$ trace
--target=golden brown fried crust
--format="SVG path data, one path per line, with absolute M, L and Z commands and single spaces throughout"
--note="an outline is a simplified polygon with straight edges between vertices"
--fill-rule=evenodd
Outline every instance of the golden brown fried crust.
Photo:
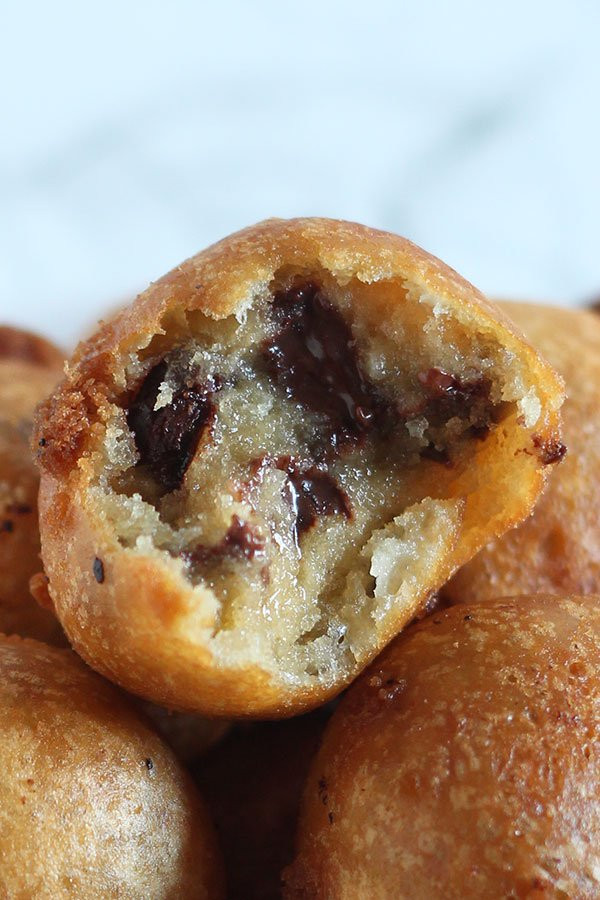
M 218 898 L 223 896 L 220 865 L 210 824 L 192 784 L 155 733 L 136 715 L 122 694 L 82 664 L 72 651 L 51 648 L 34 641 L 0 636 L 0 832 L 3 838 L 0 859 L 0 892 L 3 897 L 77 898 Z
M 555 467 L 548 484 L 531 517 L 517 528 L 495 540 L 459 571 L 443 590 L 445 602 L 470 603 L 518 593 L 548 592 L 555 593 L 600 593 L 600 527 L 597 513 L 600 502 L 600 317 L 589 312 L 507 302 L 502 307 L 564 378 L 567 389 L 567 398 L 562 408 L 563 439 L 568 448 L 565 458 Z
M 61 352 L 47 341 L 33 334 L 8 327 L 0 327 L 0 631 L 19 634 L 55 643 L 64 642 L 62 630 L 51 612 L 39 608 L 29 593 L 29 579 L 41 566 L 37 503 L 39 476 L 30 448 L 30 441 L 34 411 L 38 403 L 50 394 L 60 377 L 63 362 Z
M 538 596 L 455 608 L 437 613 L 406 631 L 352 687 L 333 717 L 306 784 L 295 862 L 285 875 L 286 897 L 337 900 L 355 898 L 435 898 L 560 897 L 597 898 L 600 892 L 600 757 L 596 738 L 600 724 L 600 598 Z
M 257 292 L 266 288 L 282 265 L 300 268 L 323 266 L 341 283 L 354 277 L 365 283 L 385 280 L 397 283 L 400 296 L 406 279 L 441 298 L 451 311 L 456 311 L 465 328 L 492 334 L 530 370 L 543 407 L 537 433 L 543 443 L 559 442 L 558 418 L 562 389 L 554 374 L 503 315 L 474 288 L 438 260 L 402 238 L 349 223 L 319 219 L 269 220 L 225 239 L 169 272 L 78 348 L 59 389 L 41 406 L 34 443 L 43 477 L 40 494 L 43 556 L 57 613 L 75 648 L 92 666 L 131 691 L 166 706 L 224 716 L 287 715 L 313 707 L 338 692 L 344 684 L 325 685 L 317 679 L 307 688 L 277 680 L 257 663 L 229 666 L 214 659 L 205 633 L 212 627 L 209 614 L 199 608 L 192 635 L 181 624 L 198 604 L 182 575 L 157 557 L 123 552 L 109 524 L 91 513 L 85 496 L 94 465 L 93 450 L 114 403 L 124 404 L 128 398 L 125 368 L 133 353 L 161 354 L 161 334 L 189 336 L 189 314 L 198 311 L 216 319 L 241 311 Z M 454 568 L 475 553 L 489 537 L 527 515 L 545 479 L 542 461 L 532 443 L 522 465 L 517 499 L 490 518 L 487 501 L 469 474 L 454 489 L 469 494 L 469 525 L 458 554 L 432 574 L 432 589 L 447 579 Z M 518 447 L 517 437 L 502 429 L 478 451 L 482 466 L 491 473 L 495 448 L 505 461 L 509 448 Z M 360 666 L 364 666 L 417 610 L 410 610 L 403 620 L 389 626 Z M 103 579 L 95 577 L 95 558 L 102 564 Z

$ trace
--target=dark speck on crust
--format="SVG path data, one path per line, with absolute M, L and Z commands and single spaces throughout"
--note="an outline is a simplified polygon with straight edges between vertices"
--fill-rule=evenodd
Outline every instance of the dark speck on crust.
M 38 442 L 38 445 L 41 447 L 45 447 L 47 443 L 47 440 L 43 437 L 41 437 Z
M 100 584 L 104 583 L 105 578 L 104 565 L 102 560 L 96 556 L 93 563 L 93 574 L 96 580 Z
M 0 532 L 12 533 L 14 530 L 14 523 L 11 519 L 6 519 L 0 523 Z
M 567 451 L 567 447 L 560 441 L 551 438 L 545 439 L 540 435 L 535 434 L 532 438 L 533 443 L 540 461 L 545 465 L 553 464 L 561 461 Z
M 327 794 L 328 787 L 326 779 L 323 777 L 318 780 L 318 793 L 322 803 L 326 806 L 328 803 L 328 792 Z
M 25 515 L 30 513 L 33 511 L 31 506 L 28 504 L 23 504 L 15 503 L 13 504 L 9 504 L 6 508 L 9 513 L 16 515 Z
M 155 768 L 153 760 L 151 758 L 147 758 L 143 761 L 148 771 L 151 775 L 155 775 Z

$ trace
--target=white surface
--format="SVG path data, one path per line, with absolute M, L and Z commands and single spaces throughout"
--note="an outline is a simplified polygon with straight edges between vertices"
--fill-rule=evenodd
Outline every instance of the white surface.
M 403 233 L 437 254 L 489 293 L 575 303 L 600 290 L 598 220 L 600 208 L 599 45 L 600 4 L 591 1 L 483 3 L 479 0 L 335 2 L 163 2 L 40 2 L 2 3 L 2 48 L 3 139 L 0 143 L 0 318 L 42 330 L 68 345 L 98 317 L 188 255 L 233 230 L 270 215 L 320 214 L 354 219 Z

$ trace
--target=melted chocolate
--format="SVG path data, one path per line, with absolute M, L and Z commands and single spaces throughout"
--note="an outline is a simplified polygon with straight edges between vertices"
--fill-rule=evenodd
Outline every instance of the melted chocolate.
M 277 466 L 288 474 L 287 495 L 289 501 L 296 513 L 295 530 L 298 537 L 309 529 L 315 524 L 318 516 L 343 514 L 347 519 L 352 518 L 353 512 L 348 495 L 342 489 L 332 475 L 314 466 L 304 469 L 298 468 L 293 460 L 283 456 L 277 462 Z
M 447 448 L 440 450 L 431 441 L 430 443 L 420 451 L 420 456 L 438 463 L 450 468 L 453 464 Z
M 203 384 L 186 384 L 175 393 L 171 402 L 158 410 L 154 409 L 160 386 L 164 381 L 167 373 L 167 361 L 161 361 L 151 370 L 144 380 L 127 413 L 128 426 L 133 432 L 136 445 L 140 455 L 139 464 L 148 466 L 153 476 L 167 494 L 180 487 L 187 469 L 205 429 L 211 426 L 215 416 L 215 405 L 211 398 L 223 385 L 218 375 L 209 377 Z
M 425 372 L 418 373 L 418 379 L 433 400 L 450 399 L 467 405 L 476 397 L 488 398 L 490 389 L 489 382 L 481 375 L 469 381 L 464 381 L 438 368 L 432 368 Z
M 254 485 L 262 483 L 265 470 L 272 466 L 286 473 L 288 479 L 284 488 L 284 496 L 295 512 L 294 531 L 297 538 L 315 524 L 318 516 L 342 514 L 351 519 L 353 515 L 352 505 L 346 492 L 340 487 L 335 478 L 323 467 L 318 467 L 311 463 L 302 465 L 291 456 L 281 456 L 275 459 L 268 456 L 264 456 L 250 462 L 251 478 L 244 487 L 247 491 Z M 242 496 L 246 496 L 243 489 Z
M 483 439 L 488 435 L 493 410 L 489 398 L 491 387 L 490 381 L 481 374 L 470 380 L 463 380 L 438 368 L 432 368 L 427 371 L 418 373 L 418 380 L 424 388 L 428 397 L 420 411 L 425 415 L 431 425 L 441 426 L 454 416 L 463 418 L 470 413 L 475 419 L 470 430 L 473 437 Z
M 181 554 L 187 561 L 194 565 L 220 562 L 225 558 L 239 558 L 251 561 L 265 556 L 266 540 L 256 529 L 246 522 L 243 521 L 235 514 L 226 533 L 220 542 L 212 546 L 198 544 L 190 551 L 186 551 Z
M 317 285 L 311 282 L 293 284 L 289 289 L 275 292 L 272 306 L 272 314 L 281 327 L 274 337 L 263 344 L 263 357 L 269 374 L 284 390 L 288 398 L 327 418 L 330 444 L 336 450 L 346 445 L 360 442 L 379 422 L 381 411 L 381 402 L 361 371 L 351 330 L 342 316 L 325 298 Z

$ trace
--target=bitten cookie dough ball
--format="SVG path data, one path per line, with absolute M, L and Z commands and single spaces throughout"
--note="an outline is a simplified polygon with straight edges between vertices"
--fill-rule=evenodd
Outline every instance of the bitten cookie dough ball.
M 337 694 L 424 605 L 428 596 L 487 541 L 527 515 L 541 489 L 548 466 L 563 454 L 557 427 L 562 388 L 554 373 L 484 297 L 446 266 L 400 237 L 344 222 L 310 219 L 266 222 L 225 239 L 167 274 L 77 350 L 65 381 L 41 411 L 38 422 L 43 557 L 57 613 L 73 645 L 91 665 L 126 688 L 167 707 L 226 716 L 290 715 Z
M 0 895 L 9 898 L 136 898 L 221 898 L 221 877 L 213 834 L 193 785 L 156 734 L 137 716 L 121 693 L 90 670 L 69 650 L 51 648 L 36 641 L 0 636 L 0 886 Z
M 493 541 L 456 574 L 442 592 L 444 601 L 468 603 L 525 593 L 600 593 L 600 477 L 600 317 L 593 313 L 518 303 L 503 303 L 503 309 L 566 380 L 567 398 L 562 409 L 564 441 L 568 448 L 565 458 L 554 470 L 548 484 L 533 513 L 523 524 Z
M 55 615 L 37 605 L 29 591 L 29 578 L 41 569 L 37 498 L 39 486 L 39 476 L 30 447 L 34 410 L 38 403 L 48 396 L 60 378 L 62 370 L 62 353 L 50 343 L 32 334 L 6 326 L 0 326 L 0 631 L 38 638 L 52 643 L 65 641 Z
M 600 598 L 538 596 L 439 611 L 401 635 L 350 690 L 333 717 L 306 785 L 295 862 L 286 874 L 286 898 L 353 898 L 431 900 L 564 897 L 596 899 L 600 894 Z

